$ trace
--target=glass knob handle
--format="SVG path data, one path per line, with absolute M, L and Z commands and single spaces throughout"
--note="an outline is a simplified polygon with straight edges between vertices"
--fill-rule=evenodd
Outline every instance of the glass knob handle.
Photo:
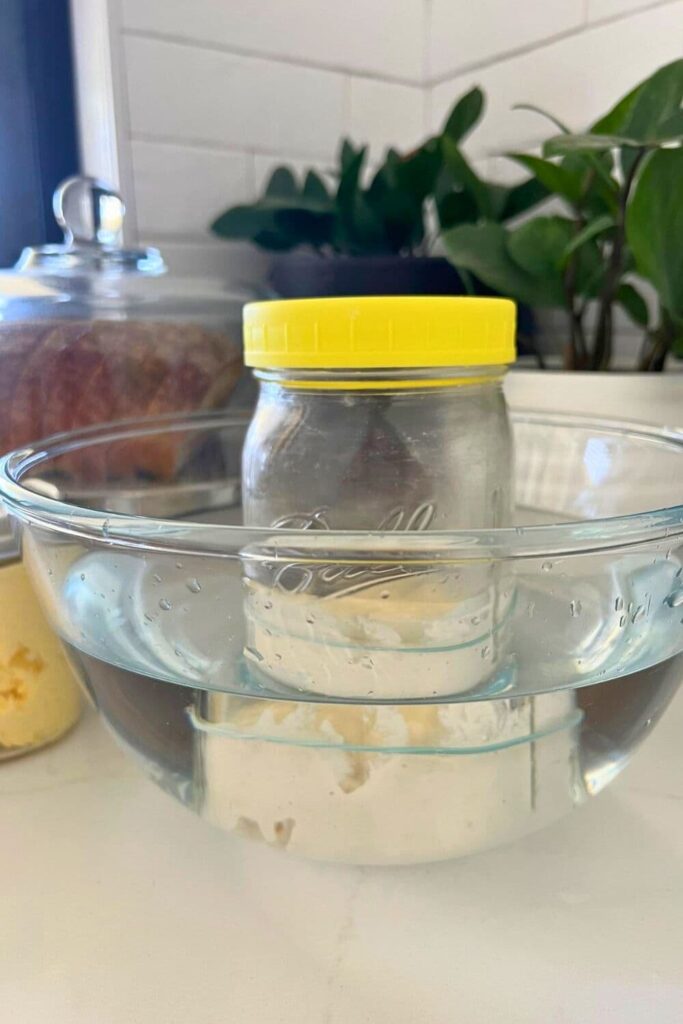
M 53 195 L 53 211 L 58 224 L 63 228 L 66 245 L 97 244 L 108 247 L 121 245 L 125 205 L 120 194 L 105 182 L 91 177 L 75 176 L 62 181 Z

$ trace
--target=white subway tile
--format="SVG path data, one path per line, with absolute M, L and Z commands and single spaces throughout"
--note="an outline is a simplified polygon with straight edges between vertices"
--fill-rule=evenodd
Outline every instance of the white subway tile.
M 356 0 L 259 0 L 258 4 L 233 0 L 123 0 L 124 28 L 172 35 L 185 39 L 323 66 L 360 71 L 417 81 L 422 73 L 423 0 Z
M 250 157 L 244 153 L 221 152 L 160 143 L 133 140 L 132 152 L 138 231 L 147 234 L 196 237 L 207 235 L 209 222 L 227 206 L 249 199 L 251 191 L 251 170 Z
M 418 87 L 386 83 L 355 77 L 350 80 L 350 100 L 349 119 L 346 131 L 353 141 L 360 143 L 368 142 L 371 146 L 371 156 L 377 160 L 390 145 L 400 149 L 410 149 L 422 141 L 425 134 L 423 90 Z
M 205 142 L 221 145 L 326 156 L 334 152 L 343 127 L 344 77 L 337 73 L 297 67 L 257 58 L 238 57 L 163 41 L 130 37 L 125 40 L 131 132 L 175 140 Z
M 430 80 L 455 72 L 461 68 L 481 63 L 568 31 L 581 25 L 584 15 L 584 0 L 524 0 L 516 4 L 507 0 L 476 0 L 472 3 L 461 0 L 432 0 L 432 9 L 428 32 L 428 73 Z
M 261 294 L 269 260 L 267 253 L 250 244 L 207 240 L 203 242 L 188 240 L 170 240 L 154 235 L 145 235 L 139 244 L 155 246 L 160 249 L 171 273 L 184 277 L 196 277 L 219 280 L 230 290 L 249 299 Z
M 645 8 L 652 3 L 652 0 L 587 0 L 587 12 L 589 21 L 593 21 L 622 15 Z
M 487 94 L 487 109 L 480 125 L 467 142 L 467 150 L 474 155 L 492 155 L 521 147 L 528 148 L 554 132 L 552 125 L 536 114 L 511 109 L 518 102 L 534 103 L 551 112 L 576 130 L 582 129 L 604 112 L 634 85 L 662 65 L 680 56 L 683 39 L 683 0 L 673 3 L 638 13 L 628 18 L 596 27 L 541 47 L 530 53 L 510 58 L 490 67 L 458 76 L 433 88 L 431 100 L 433 127 L 439 126 L 455 98 L 475 84 L 482 86 Z

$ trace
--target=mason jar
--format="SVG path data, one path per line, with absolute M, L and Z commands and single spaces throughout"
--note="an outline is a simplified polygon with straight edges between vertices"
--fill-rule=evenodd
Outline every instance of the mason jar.
M 260 394 L 245 444 L 242 469 L 244 525 L 284 529 L 373 531 L 377 536 L 378 560 L 366 565 L 332 565 L 315 574 L 300 557 L 271 575 L 267 566 L 247 575 L 250 640 L 247 655 L 272 677 L 290 686 L 329 695 L 400 697 L 414 689 L 415 673 L 424 672 L 426 696 L 468 691 L 496 667 L 513 590 L 492 569 L 446 563 L 440 573 L 384 565 L 380 556 L 382 537 L 389 533 L 497 528 L 512 523 L 513 447 L 502 383 L 507 367 L 514 360 L 515 304 L 505 299 L 446 297 L 365 297 L 257 303 L 245 308 L 245 358 L 260 382 Z M 376 693 L 379 677 L 391 692 Z

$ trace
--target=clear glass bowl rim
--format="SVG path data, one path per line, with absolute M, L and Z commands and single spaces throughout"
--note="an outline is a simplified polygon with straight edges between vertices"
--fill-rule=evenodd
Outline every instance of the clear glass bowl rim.
M 343 556 L 352 560 L 392 561 L 465 560 L 564 557 L 642 545 L 683 536 L 683 504 L 625 515 L 543 525 L 482 530 L 414 531 L 317 531 L 224 525 L 163 519 L 91 509 L 66 503 L 24 486 L 20 480 L 27 473 L 52 459 L 86 447 L 167 432 L 199 431 L 224 427 L 246 427 L 249 417 L 226 410 L 131 419 L 62 433 L 9 453 L 0 459 L 0 496 L 11 514 L 24 523 L 90 542 L 105 542 L 109 547 L 237 558 L 248 542 L 270 546 L 269 558 L 300 544 L 317 561 L 328 561 Z M 683 432 L 634 422 L 601 418 L 580 414 L 558 414 L 519 409 L 511 411 L 513 421 L 558 427 L 592 429 L 677 448 L 683 458 Z

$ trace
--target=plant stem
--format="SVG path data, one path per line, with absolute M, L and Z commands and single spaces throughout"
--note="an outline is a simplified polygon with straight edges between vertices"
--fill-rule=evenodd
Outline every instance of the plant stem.
M 638 371 L 649 371 L 662 372 L 665 367 L 667 357 L 676 333 L 673 322 L 665 310 L 661 310 L 660 326 L 655 330 L 647 333 L 641 351 L 638 364 Z
M 629 169 L 620 195 L 615 234 L 604 284 L 599 297 L 600 309 L 595 332 L 595 341 L 590 366 L 591 370 L 603 370 L 608 368 L 611 362 L 613 333 L 613 310 L 616 294 L 623 271 L 623 257 L 624 253 L 626 212 L 630 193 L 636 173 L 646 151 L 642 148 L 636 154 Z
M 571 256 L 566 267 L 563 280 L 566 307 L 568 312 L 570 329 L 569 342 L 565 349 L 564 360 L 564 368 L 568 370 L 585 370 L 587 359 L 586 341 L 583 324 L 583 307 L 577 304 L 576 285 L 578 269 L 578 252 L 574 251 Z M 576 237 L 585 226 L 585 220 L 578 206 L 575 210 L 574 231 Z

